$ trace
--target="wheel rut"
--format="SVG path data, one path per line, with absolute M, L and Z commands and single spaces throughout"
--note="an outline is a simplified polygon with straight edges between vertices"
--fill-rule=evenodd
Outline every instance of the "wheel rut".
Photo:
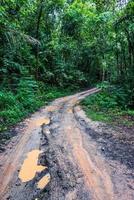
M 99 89 L 93 87 L 93 89 L 70 96 L 58 99 L 53 102 L 48 106 L 35 113 L 28 119 L 23 122 L 24 125 L 24 129 L 20 131 L 16 137 L 14 137 L 7 147 L 6 152 L 0 156 L 1 171 L 0 176 L 1 180 L 0 185 L 1 190 L 0 193 L 2 200 L 10 199 L 11 200 L 55 200 L 109 200 L 120 199 L 124 200 L 123 195 L 121 195 L 121 189 L 117 193 L 115 189 L 115 185 L 118 186 L 113 180 L 112 174 L 113 170 L 110 166 L 109 162 L 105 159 L 98 149 L 97 144 L 86 132 L 80 123 L 76 116 L 77 111 L 75 107 L 81 100 L 87 96 L 100 91 Z M 32 162 L 36 164 L 33 170 L 39 169 L 37 171 L 33 172 L 30 179 L 26 177 L 22 170 L 26 168 L 28 169 L 28 157 L 33 155 L 31 163 Z M 23 177 L 25 181 L 21 180 L 19 173 Z M 128 200 L 131 200 L 132 195 L 131 193 Z M 37 155 L 31 153 L 36 151 Z M 36 158 L 36 161 L 32 160 Z

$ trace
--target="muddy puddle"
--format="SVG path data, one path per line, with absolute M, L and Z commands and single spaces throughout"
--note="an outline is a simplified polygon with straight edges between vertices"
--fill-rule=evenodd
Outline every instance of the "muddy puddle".
M 38 182 L 37 187 L 37 188 L 41 189 L 45 188 L 50 181 L 50 174 L 47 174 Z
M 22 165 L 21 169 L 19 173 L 19 177 L 22 182 L 25 183 L 34 179 L 36 175 L 36 173 L 42 172 L 44 170 L 48 168 L 46 166 L 38 165 L 38 159 L 41 152 L 42 154 L 42 151 L 38 150 L 32 150 L 34 151 L 29 152 L 26 159 L 24 161 Z M 42 189 L 49 183 L 50 179 L 50 174 L 45 175 L 38 183 L 37 186 L 39 189 Z
M 46 125 L 50 123 L 50 119 L 48 118 L 40 118 L 37 120 L 35 120 L 34 124 L 37 126 L 42 126 L 40 125 L 44 124 Z
M 0 200 L 10 199 L 19 200 L 40 200 L 38 199 L 49 200 L 64 199 L 68 200 L 72 199 L 95 200 L 115 200 L 119 199 L 124 200 L 133 200 L 133 187 L 131 177 L 131 172 L 127 168 L 116 161 L 110 161 L 111 157 L 104 157 L 102 153 L 104 147 L 104 154 L 111 150 L 111 154 L 116 150 L 110 149 L 112 144 L 111 137 L 110 140 L 105 139 L 103 135 L 109 135 L 113 134 L 113 131 L 110 127 L 90 122 L 85 115 L 81 114 L 81 108 L 79 107 L 75 110 L 75 104 L 80 100 L 86 96 L 93 93 L 95 91 L 91 90 L 86 93 L 81 93 L 75 96 L 57 100 L 52 104 L 25 122 L 27 122 L 23 132 L 24 136 L 19 138 L 16 142 L 11 145 L 7 155 L 3 160 L 7 162 L 2 162 L 4 171 L 0 178 L 2 180 L 0 184 L 1 195 Z M 117 157 L 120 159 L 122 149 L 121 149 L 119 145 Z M 20 167 L 20 161 L 23 161 L 19 174 L 17 172 Z M 40 157 L 41 152 L 38 147 L 43 149 L 43 153 Z M 43 124 L 50 124 L 49 126 L 40 126 Z M 50 119 L 46 118 L 51 115 L 51 124 Z M 46 163 L 49 167 L 49 173 L 47 168 Z M 47 188 L 47 187 L 51 182 L 51 186 Z M 27 184 L 20 184 L 20 181 L 24 183 Z M 114 134 L 118 134 L 117 130 Z M 24 161 L 25 154 L 27 156 Z M 41 190 L 45 188 L 45 192 Z M 19 182 L 18 179 L 18 174 L 19 176 Z

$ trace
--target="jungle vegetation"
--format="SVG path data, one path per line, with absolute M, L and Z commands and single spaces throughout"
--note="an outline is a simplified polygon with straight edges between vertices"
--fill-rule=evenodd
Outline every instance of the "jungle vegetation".
M 14 124 L 52 99 L 85 88 L 89 88 L 97 84 L 101 85 L 103 91 L 99 96 L 95 96 L 90 102 L 88 98 L 84 104 L 88 106 L 94 105 L 94 111 L 101 110 L 107 113 L 107 109 L 120 109 L 131 114 L 133 113 L 134 103 L 134 1 L 120 0 L 1 0 L 0 3 L 0 125 L 1 132 L 9 126 Z

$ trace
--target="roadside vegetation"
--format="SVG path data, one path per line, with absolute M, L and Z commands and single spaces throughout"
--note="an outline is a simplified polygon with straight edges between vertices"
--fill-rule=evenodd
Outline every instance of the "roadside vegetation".
M 1 121 L 0 122 L 0 132 L 7 130 L 10 126 L 14 125 L 19 122 L 24 118 L 35 111 L 36 111 L 41 107 L 46 105 L 51 101 L 56 98 L 60 97 L 65 96 L 71 93 L 71 90 L 62 90 L 64 89 L 59 90 L 58 88 L 46 88 L 38 88 L 38 87 L 35 83 L 26 81 L 24 86 L 19 87 L 19 91 L 15 94 L 13 92 L 9 91 L 4 91 L 4 90 L 0 92 L 0 109 L 1 107 L 0 117 Z
M 87 98 L 83 103 L 86 110 L 91 115 L 93 119 L 98 120 L 111 121 L 114 117 L 123 116 L 122 120 L 124 124 L 127 118 L 133 119 L 134 110 L 134 44 L 133 40 L 134 36 L 134 4 L 133 0 L 127 1 L 113 0 L 109 1 L 97 0 L 75 0 L 71 1 L 63 0 L 41 0 L 37 1 L 29 0 L 1 0 L 0 5 L 0 131 L 2 132 L 42 106 L 46 104 L 51 100 L 58 97 L 67 95 L 83 88 L 89 88 L 99 83 L 107 81 L 108 85 L 101 93 L 96 95 L 91 98 Z M 131 124 L 131 120 L 127 122 Z
M 114 85 L 110 85 L 106 82 L 104 83 L 99 85 L 98 87 L 101 88 L 101 92 L 92 96 L 88 97 L 81 102 L 81 104 L 87 115 L 89 117 L 93 120 L 95 121 L 99 121 L 104 122 L 115 125 L 124 126 L 128 127 L 129 128 L 134 127 L 134 111 L 131 107 L 133 103 L 131 98 L 131 92 L 129 95 L 128 91 L 126 92 L 125 88 L 118 87 Z

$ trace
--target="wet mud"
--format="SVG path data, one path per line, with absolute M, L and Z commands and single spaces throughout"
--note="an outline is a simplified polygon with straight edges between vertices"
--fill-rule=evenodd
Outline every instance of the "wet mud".
M 113 128 L 101 123 L 93 122 L 89 119 L 78 105 L 79 101 L 80 101 L 87 96 L 100 91 L 95 88 L 94 89 L 63 98 L 58 99 L 45 108 L 34 114 L 31 118 L 26 120 L 25 128 L 16 136 L 14 138 L 8 146 L 5 154 L 1 154 L 0 161 L 1 167 L 0 178 L 4 180 L 0 183 L 1 189 L 1 199 L 4 200 L 8 199 L 13 200 L 96 200 L 134 200 L 133 175 L 134 171 L 133 166 L 133 145 L 131 145 L 133 139 L 131 135 L 127 135 L 122 131 L 113 129 Z M 28 169 L 30 165 L 29 163 L 33 163 L 29 174 L 25 173 L 25 167 Z

